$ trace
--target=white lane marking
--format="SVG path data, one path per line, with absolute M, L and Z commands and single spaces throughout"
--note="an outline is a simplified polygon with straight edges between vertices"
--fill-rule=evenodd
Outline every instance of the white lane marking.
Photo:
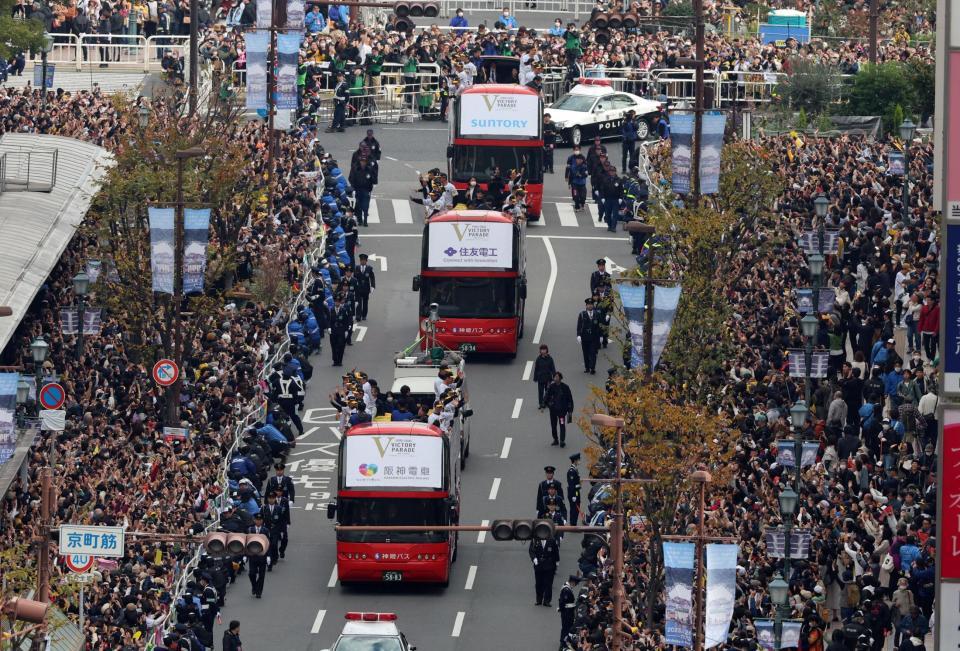
M 308 502 L 305 507 L 305 511 L 306 509 L 308 511 L 313 510 L 314 504 L 313 502 Z
M 354 332 L 354 338 L 357 343 L 362 342 L 364 338 L 367 331 L 367 326 L 362 326 L 354 324 L 352 328 Z
M 465 611 L 459 611 L 456 616 L 456 617 L 451 635 L 453 637 L 459 637 L 461 632 L 465 615 Z
M 367 222 L 371 224 L 377 224 L 381 223 L 377 202 L 377 200 L 371 198 L 369 205 L 367 218 Z
M 478 566 L 472 564 L 469 569 L 468 574 L 465 585 L 465 590 L 472 590 L 475 580 L 477 572 Z
M 484 530 L 479 532 L 478 531 L 477 542 L 479 545 L 485 542 L 486 535 L 488 531 Z M 481 520 L 481 526 L 485 527 L 489 527 L 490 523 L 490 520 Z
M 526 362 L 525 367 L 523 372 L 522 381 L 529 381 L 532 373 L 534 361 L 530 360 Z
M 501 482 L 501 478 L 494 478 L 492 484 L 489 495 L 489 500 L 496 500 Z
M 500 459 L 506 459 L 508 458 L 512 443 L 512 437 L 505 437 L 500 455 Z
M 317 634 L 320 630 L 327 610 L 322 609 L 319 610 L 311 629 L 311 634 Z
M 562 227 L 578 227 L 578 220 L 572 204 L 562 203 L 555 204 L 557 212 L 559 216 L 560 223 Z
M 413 223 L 412 213 L 408 199 L 400 199 L 402 200 L 392 199 L 392 205 L 396 223 L 401 224 L 409 224 Z
M 512 418 L 516 420 L 519 416 L 522 406 L 523 402 L 523 398 L 516 398 L 512 413 Z
M 336 586 L 338 579 L 338 568 L 337 564 L 334 564 L 328 584 L 328 588 L 332 588 Z
M 297 437 L 297 441 L 301 441 L 319 429 L 318 425 L 303 431 L 305 432 Z
M 383 156 L 387 159 L 396 162 L 398 162 L 398 159 L 390 156 Z
M 543 333 L 549 308 L 557 277 L 557 260 L 549 237 L 544 237 L 543 241 L 545 245 L 550 265 L 550 270 L 543 303 L 532 343 L 539 344 Z
M 342 435 L 339 427 L 337 426 L 330 426 L 329 428 L 336 438 L 338 440 L 342 439 Z
M 588 203 L 587 205 L 591 220 L 591 222 L 595 227 L 600 228 L 606 228 L 606 223 L 600 219 L 600 215 L 599 208 L 596 203 Z
M 372 262 L 379 261 L 381 272 L 386 272 L 388 269 L 388 261 L 386 256 L 371 254 L 369 256 L 369 260 L 372 264 Z

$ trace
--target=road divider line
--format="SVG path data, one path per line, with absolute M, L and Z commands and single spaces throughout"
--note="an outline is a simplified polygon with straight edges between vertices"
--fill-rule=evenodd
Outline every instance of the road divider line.
M 313 510 L 314 503 L 312 502 L 308 502 L 305 507 L 305 510 Z
M 326 613 L 326 609 L 322 609 L 318 611 L 318 612 L 312 627 L 311 630 L 311 634 L 315 634 L 319 633 L 321 627 Z
M 489 500 L 496 500 L 501 482 L 501 478 L 494 478 L 492 484 L 491 489 L 489 495 Z
M 472 564 L 469 569 L 468 574 L 465 585 L 465 590 L 472 590 L 475 580 L 477 572 L 478 566 Z
M 568 203 L 557 203 L 556 208 L 559 218 L 560 223 L 562 227 L 578 227 L 578 222 L 577 217 L 572 205 Z
M 377 202 L 374 198 L 369 201 L 369 205 L 367 219 L 367 223 L 372 224 L 379 224 L 381 220 L 380 221 L 379 211 L 377 206 Z
M 528 360 L 525 365 L 522 378 L 522 381 L 529 381 L 532 374 L 533 366 L 534 362 L 532 360 Z
M 338 579 L 338 565 L 334 564 L 328 584 L 328 588 L 332 588 L 336 586 Z
M 599 206 L 595 203 L 587 203 L 590 219 L 594 227 L 601 228 L 606 228 L 607 226 L 605 222 L 600 219 L 600 215 Z
M 516 398 L 512 413 L 512 418 L 515 419 L 519 418 L 519 416 L 522 406 L 523 402 L 523 398 Z
M 396 223 L 401 224 L 412 224 L 413 222 L 412 213 L 408 199 L 392 199 L 392 205 Z
M 319 426 L 315 426 L 308 429 L 302 434 L 297 437 L 297 442 L 305 438 L 319 429 Z
M 487 533 L 486 529 L 478 532 L 477 541 L 478 544 L 484 544 Z M 481 526 L 486 527 L 490 525 L 490 520 L 481 520 Z
M 451 635 L 453 637 L 459 637 L 461 632 L 465 615 L 465 611 L 459 611 L 456 616 L 453 628 Z
M 544 236 L 543 241 L 546 248 L 550 266 L 550 270 L 543 303 L 532 343 L 539 344 L 543 333 L 549 308 L 557 277 L 557 263 L 556 256 L 549 238 Z
M 512 437 L 505 437 L 500 455 L 500 459 L 506 459 L 508 458 L 512 443 Z

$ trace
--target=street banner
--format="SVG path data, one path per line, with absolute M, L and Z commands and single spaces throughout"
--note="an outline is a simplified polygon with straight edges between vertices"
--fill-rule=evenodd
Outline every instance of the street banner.
M 670 127 L 672 170 L 672 189 L 675 194 L 686 194 L 690 192 L 691 186 L 691 166 L 692 146 L 694 127 L 694 115 L 690 113 L 672 113 L 670 119 Z
M 897 152 L 890 152 L 888 155 L 888 162 L 887 173 L 892 176 L 904 176 L 905 172 L 905 158 L 903 153 Z
M 11 446 L 15 446 L 16 440 L 16 396 L 20 375 L 16 371 L 7 373 L 0 373 L 0 457 L 9 458 L 6 453 Z
M 700 191 L 702 195 L 715 194 L 719 192 L 719 182 L 721 163 L 721 156 L 726 118 L 726 114 L 719 111 L 711 111 L 704 113 L 702 121 L 700 151 Z
M 695 552 L 695 543 L 674 543 L 664 542 L 663 547 L 665 574 L 665 597 L 666 607 L 665 644 L 693 648 L 693 596 L 692 591 L 694 576 Z
M 272 0 L 256 0 L 256 28 L 268 30 L 272 25 Z
M 820 238 L 817 230 L 809 230 L 804 232 L 799 236 L 798 243 L 801 249 L 805 254 L 809 255 L 820 252 Z M 836 255 L 839 251 L 839 231 L 835 229 L 825 229 L 823 235 L 823 255 Z
M 792 441 L 786 440 L 777 441 L 777 463 L 781 466 L 791 468 L 795 467 L 795 453 Z
M 739 548 L 737 544 L 707 544 L 706 549 L 707 575 L 705 613 L 704 649 L 726 643 L 733 614 L 736 595 L 736 569 Z
M 804 441 L 802 445 L 801 460 L 801 468 L 812 466 L 816 464 L 820 445 L 818 441 Z
M 68 308 L 60 310 L 61 324 L 61 334 L 69 336 L 76 335 L 78 332 L 78 317 L 77 310 Z
M 781 642 L 780 649 L 795 648 L 799 647 L 802 624 L 802 622 L 793 620 L 786 620 L 782 622 Z
M 804 315 L 813 312 L 813 290 L 808 288 L 799 288 L 794 290 L 794 294 L 796 301 L 796 309 L 799 314 Z
M 803 529 L 792 529 L 790 537 L 790 559 L 804 559 L 809 556 L 811 539 L 811 531 Z M 767 555 L 772 558 L 784 558 L 786 547 L 786 531 L 781 528 L 775 529 L 767 528 L 764 533 Z
M 754 624 L 756 631 L 757 640 L 761 648 L 767 651 L 775 651 L 775 622 L 771 619 L 755 619 Z
M 174 281 L 174 208 L 167 208 L 149 207 L 148 211 L 151 243 L 151 259 L 152 287 L 154 292 L 173 294 Z
M 294 30 L 303 30 L 305 17 L 305 4 L 304 0 L 287 0 L 286 10 L 287 16 L 286 28 Z
M 618 287 L 631 339 L 632 351 L 630 368 L 640 368 L 643 364 L 643 354 L 645 298 L 645 286 L 634 286 L 621 282 Z M 655 369 L 666 345 L 681 295 L 681 285 L 671 287 L 657 287 L 654 292 L 654 304 L 652 346 L 652 364 Z
M 937 503 L 939 512 L 937 521 L 939 525 L 938 536 L 940 544 L 935 547 L 939 558 L 938 566 L 941 574 L 936 581 L 943 583 L 960 579 L 960 504 L 956 498 L 960 493 L 960 409 L 953 407 L 945 407 L 943 411 L 943 438 L 937 476 Z
M 99 308 L 85 308 L 83 316 L 83 332 L 84 336 L 99 336 L 101 331 L 102 323 L 102 310 Z
M 836 300 L 835 289 L 831 288 L 820 288 L 818 311 L 822 314 L 830 314 L 835 312 L 835 302 Z
M 286 32 L 277 35 L 277 49 L 279 62 L 277 78 L 275 105 L 278 110 L 296 109 L 298 105 L 297 92 L 297 73 L 300 44 L 302 40 L 302 32 Z
M 823 378 L 827 377 L 829 365 L 829 351 L 813 351 L 811 359 L 811 377 L 816 378 Z M 804 378 L 806 374 L 805 352 L 801 349 L 789 350 L 789 373 L 790 377 Z
M 943 247 L 945 257 L 946 281 L 943 286 L 944 294 L 940 309 L 945 311 L 942 322 L 944 329 L 944 345 L 939 352 L 944 366 L 944 376 L 943 395 L 948 396 L 960 396 L 960 224 L 948 223 L 946 227 L 946 235 Z
M 267 78 L 267 54 L 271 34 L 267 31 L 253 31 L 244 34 L 246 49 L 246 108 L 251 110 L 268 109 L 267 94 L 268 85 Z
M 207 248 L 209 231 L 210 211 L 209 207 L 201 209 L 184 209 L 184 242 L 183 273 L 183 292 L 187 294 L 203 292 L 205 271 L 207 262 Z

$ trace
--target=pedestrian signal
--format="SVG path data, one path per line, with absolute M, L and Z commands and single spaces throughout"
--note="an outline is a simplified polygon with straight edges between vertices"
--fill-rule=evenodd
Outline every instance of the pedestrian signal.
M 548 519 L 540 519 L 536 520 L 497 520 L 492 523 L 491 530 L 494 540 L 501 541 L 515 540 L 526 541 L 533 538 L 539 540 L 547 540 L 555 537 L 555 523 Z
M 241 534 L 220 532 L 207 535 L 204 540 L 204 547 L 210 556 L 262 556 L 266 554 L 269 548 L 269 538 L 263 534 Z

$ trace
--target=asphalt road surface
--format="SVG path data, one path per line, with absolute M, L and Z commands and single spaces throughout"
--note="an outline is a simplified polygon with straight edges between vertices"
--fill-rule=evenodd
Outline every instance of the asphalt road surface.
M 308 387 L 304 423 L 306 432 L 288 458 L 288 473 L 296 480 L 297 494 L 286 558 L 267 576 L 262 600 L 252 597 L 246 574 L 229 588 L 222 620 L 240 619 L 244 648 L 254 651 L 314 651 L 331 647 L 342 628 L 345 611 L 397 612 L 399 627 L 419 650 L 525 649 L 550 651 L 557 648 L 560 622 L 555 603 L 565 575 L 575 571 L 581 536 L 568 534 L 561 548 L 561 563 L 554 586 L 554 608 L 534 607 L 534 577 L 525 542 L 496 542 L 487 534 L 463 534 L 448 589 L 416 586 L 345 588 L 336 582 L 335 535 L 325 507 L 336 489 L 337 422 L 326 398 L 344 369 L 332 368 L 328 344 L 321 355 L 313 356 L 314 374 Z M 535 384 L 529 379 L 539 343 L 546 343 L 571 388 L 577 413 L 586 404 L 590 384 L 602 384 L 616 350 L 601 350 L 597 376 L 585 375 L 575 332 L 576 316 L 589 292 L 589 278 L 597 258 L 606 257 L 625 266 L 630 258 L 630 243 L 623 233 L 612 234 L 590 223 L 586 212 L 575 216 L 549 204 L 543 221 L 527 228 L 528 290 L 525 334 L 516 359 L 469 359 L 468 372 L 473 410 L 471 454 L 462 478 L 461 523 L 472 524 L 496 519 L 534 516 L 536 490 L 544 465 L 555 465 L 564 486 L 568 455 L 582 448 L 586 439 L 575 425 L 568 427 L 567 448 L 552 447 L 547 414 L 537 411 Z M 376 256 L 377 288 L 371 300 L 369 319 L 354 332 L 354 345 L 346 350 L 345 367 L 364 370 L 386 388 L 391 384 L 393 354 L 414 340 L 417 327 L 416 296 L 411 290 L 411 279 L 418 271 L 423 207 L 406 201 L 415 185 L 415 171 L 442 165 L 447 133 L 438 123 L 375 127 L 384 152 L 376 195 L 379 221 L 361 232 L 362 251 Z M 324 141 L 327 149 L 344 162 L 365 132 L 355 128 Z M 561 172 L 547 177 L 547 204 L 567 199 Z M 558 161 L 565 159 L 568 150 L 559 150 Z M 219 644 L 223 626 L 215 632 Z

